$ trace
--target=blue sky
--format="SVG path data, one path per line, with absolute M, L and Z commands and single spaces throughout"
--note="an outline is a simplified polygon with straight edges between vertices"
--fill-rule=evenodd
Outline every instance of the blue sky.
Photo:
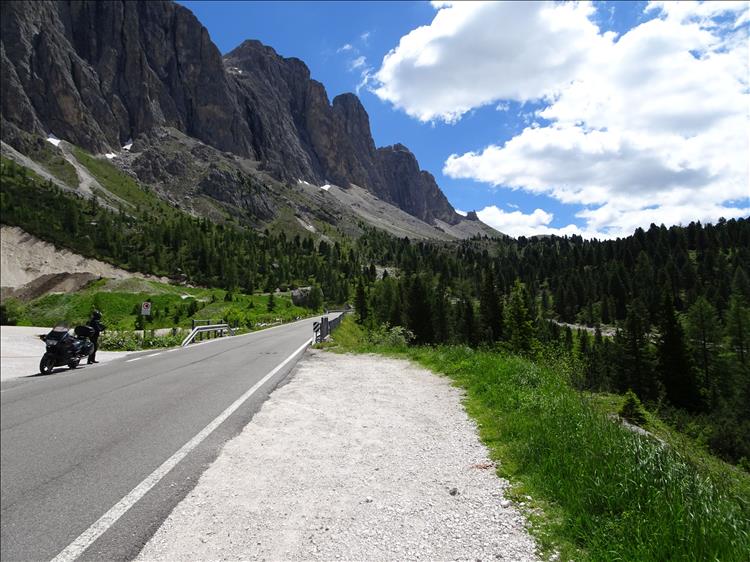
M 641 2 L 612 2 L 569 4 L 522 3 L 477 5 L 421 2 L 184 2 L 208 30 L 223 54 L 247 38 L 258 39 L 284 56 L 301 58 L 327 90 L 330 99 L 343 92 L 358 91 L 370 119 L 376 146 L 403 142 L 415 153 L 422 167 L 433 174 L 455 208 L 483 210 L 482 219 L 511 234 L 560 233 L 605 236 L 621 235 L 652 222 L 673 223 L 748 215 L 747 135 L 732 128 L 731 121 L 747 127 L 747 45 L 747 5 L 725 9 L 697 3 L 679 8 Z M 720 107 L 696 112 L 708 95 Z M 716 91 L 706 90 L 704 82 L 715 75 Z

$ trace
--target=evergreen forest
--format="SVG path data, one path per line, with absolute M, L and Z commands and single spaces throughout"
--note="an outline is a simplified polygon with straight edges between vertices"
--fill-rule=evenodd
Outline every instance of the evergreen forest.
M 169 277 L 178 282 L 252 293 L 317 284 L 328 307 L 354 305 L 358 323 L 372 330 L 401 327 L 415 345 L 453 344 L 486 349 L 496 348 L 532 358 L 542 353 L 564 353 L 579 364 L 574 385 L 582 391 L 632 392 L 671 425 L 699 440 L 719 456 L 750 471 L 750 221 L 746 219 L 668 227 L 653 225 L 625 238 L 613 240 L 585 240 L 580 237 L 481 238 L 452 242 L 402 240 L 360 224 L 364 234 L 355 239 L 339 236 L 326 239 L 249 230 L 231 222 L 214 223 L 169 206 L 156 197 L 145 197 L 131 208 L 114 208 L 54 187 L 26 169 L 3 158 L 1 173 L 0 216 L 3 222 L 86 256 L 98 258 L 129 270 Z

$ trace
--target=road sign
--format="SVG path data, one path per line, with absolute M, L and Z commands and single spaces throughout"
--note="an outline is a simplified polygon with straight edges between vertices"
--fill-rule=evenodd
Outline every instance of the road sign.
M 141 314 L 141 315 L 146 316 L 151 314 L 151 302 L 147 301 L 142 303 Z

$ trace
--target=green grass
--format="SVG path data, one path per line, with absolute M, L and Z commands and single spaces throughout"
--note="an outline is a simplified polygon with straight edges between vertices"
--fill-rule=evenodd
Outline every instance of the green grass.
M 709 475 L 713 480 L 726 480 L 728 485 L 737 487 L 743 497 L 750 498 L 750 475 L 741 468 L 728 463 L 711 454 L 706 443 L 698 440 L 676 430 L 663 420 L 655 413 L 645 410 L 646 421 L 643 427 L 658 439 L 668 444 L 673 449 L 677 450 L 702 472 Z M 623 402 L 623 397 L 617 394 L 605 393 L 587 393 L 586 395 L 592 406 L 605 415 L 610 416 L 617 413 Z
M 77 160 L 86 167 L 89 171 L 105 189 L 131 204 L 142 207 L 156 206 L 161 207 L 167 205 L 155 195 L 142 187 L 132 178 L 107 161 L 94 157 L 78 147 L 74 147 L 73 152 Z
M 558 552 L 561 559 L 657 561 L 670 560 L 747 560 L 750 549 L 750 484 L 747 475 L 715 459 L 710 462 L 675 441 L 664 444 L 653 438 L 637 435 L 609 419 L 600 402 L 572 389 L 567 381 L 571 375 L 569 365 L 545 361 L 546 367 L 517 356 L 462 347 L 408 347 L 402 344 L 382 345 L 348 317 L 334 334 L 334 351 L 379 352 L 411 359 L 434 371 L 446 375 L 466 391 L 465 409 L 478 423 L 480 436 L 498 462 L 498 473 L 512 481 L 516 497 L 532 496 L 529 518 L 544 553 Z
M 48 171 L 64 183 L 73 188 L 77 188 L 79 184 L 79 179 L 75 169 L 72 164 L 65 159 L 60 149 L 45 141 L 43 142 L 34 144 L 28 154 L 29 157 L 41 165 Z
M 140 279 L 122 280 L 99 280 L 79 292 L 63 294 L 49 294 L 19 306 L 20 310 L 16 311 L 18 325 L 49 326 L 62 322 L 73 325 L 85 322 L 94 308 L 102 311 L 104 324 L 111 330 L 134 330 L 141 305 L 146 299 L 152 301 L 152 317 L 145 325 L 146 329 L 178 327 L 191 327 L 191 319 L 223 319 L 247 328 L 256 328 L 263 324 L 289 321 L 312 314 L 311 310 L 293 305 L 289 296 L 277 294 L 275 298 L 275 310 L 268 312 L 267 307 L 269 296 L 234 293 L 231 301 L 225 301 L 226 291 L 220 289 L 190 288 Z
M 179 346 L 183 340 L 186 334 L 185 332 L 158 336 L 153 335 L 148 332 L 142 335 L 140 333 L 129 331 L 124 332 L 112 331 L 105 331 L 102 335 L 99 344 L 99 348 L 103 350 L 120 351 L 135 351 L 145 349 L 172 347 Z
M 3 168 L 5 170 L 15 169 L 17 174 L 21 176 L 25 176 L 37 182 L 40 186 L 44 186 L 47 184 L 47 180 L 29 168 L 19 165 L 12 160 L 4 156 L 0 156 L 0 164 Z

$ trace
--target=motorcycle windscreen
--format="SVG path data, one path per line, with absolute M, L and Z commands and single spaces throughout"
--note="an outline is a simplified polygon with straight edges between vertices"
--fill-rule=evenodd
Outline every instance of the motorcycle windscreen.
M 59 341 L 65 339 L 68 335 L 68 329 L 66 326 L 58 325 L 53 328 L 53 330 L 48 333 L 46 337 L 47 340 Z

